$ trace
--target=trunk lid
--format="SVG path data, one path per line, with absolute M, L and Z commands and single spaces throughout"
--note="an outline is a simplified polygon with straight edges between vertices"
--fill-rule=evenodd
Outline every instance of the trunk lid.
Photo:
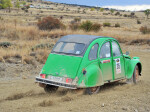
M 76 77 L 78 70 L 80 66 L 81 60 L 82 62 L 82 57 L 72 56 L 65 55 L 55 54 L 50 54 L 42 70 L 42 74 L 51 75 L 61 77 L 66 77 L 74 79 Z

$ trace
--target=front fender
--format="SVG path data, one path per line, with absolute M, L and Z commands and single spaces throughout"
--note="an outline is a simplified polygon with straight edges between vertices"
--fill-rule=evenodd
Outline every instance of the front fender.
M 136 64 L 139 68 L 139 72 L 140 74 L 138 75 L 141 75 L 142 67 L 142 65 L 138 57 L 132 57 L 134 58 L 130 60 L 128 64 L 128 68 L 126 72 L 126 78 L 129 79 L 132 77 Z
M 95 63 L 92 63 L 85 68 L 86 72 L 87 71 L 85 75 L 82 74 L 80 78 L 79 77 L 78 86 L 81 87 L 90 87 L 99 86 L 104 84 L 101 70 L 100 70 L 98 62 L 93 62 Z

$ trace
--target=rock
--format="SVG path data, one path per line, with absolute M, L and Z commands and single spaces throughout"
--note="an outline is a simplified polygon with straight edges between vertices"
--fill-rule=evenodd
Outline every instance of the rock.
M 30 56 L 36 56 L 36 54 L 37 53 L 34 52 L 30 53 Z
M 104 102 L 101 106 L 102 107 L 106 106 L 105 105 Z
M 138 112 L 138 110 L 136 109 L 134 109 L 134 112 Z
M 124 107 L 121 109 L 127 111 L 129 109 L 125 107 Z

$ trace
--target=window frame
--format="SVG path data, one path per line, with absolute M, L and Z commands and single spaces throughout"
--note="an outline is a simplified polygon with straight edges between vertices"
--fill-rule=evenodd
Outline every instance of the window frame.
M 111 42 L 110 41 L 105 41 L 102 45 L 99 52 L 99 57 L 100 59 L 111 58 L 112 57 L 111 46 Z M 103 45 L 107 43 L 108 42 L 109 42 L 110 46 L 110 57 L 101 58 L 100 56 L 101 50 Z
M 88 56 L 88 60 L 91 61 L 95 60 L 99 58 L 98 57 L 99 45 L 98 43 L 95 43 L 90 49 Z M 89 57 L 91 50 L 94 45 L 98 45 L 97 50 L 96 57 L 97 55 L 96 59 L 93 59 L 91 60 Z
M 122 52 L 121 48 L 118 42 L 119 41 L 113 40 L 111 42 L 112 52 L 112 56 L 115 57 L 119 57 L 123 55 Z M 119 48 L 120 52 L 120 56 L 113 56 L 113 42 L 117 44 Z
M 83 43 L 71 42 L 59 41 L 61 42 L 57 42 L 53 48 L 52 51 L 52 53 L 63 54 L 70 55 L 77 56 L 80 55 L 79 56 L 84 52 L 86 48 L 86 44 Z M 82 52 L 80 54 L 67 53 L 62 52 L 58 52 L 54 51 L 55 47 L 60 43 L 62 42 L 65 43 L 71 43 L 80 44 L 84 44 L 84 48 Z

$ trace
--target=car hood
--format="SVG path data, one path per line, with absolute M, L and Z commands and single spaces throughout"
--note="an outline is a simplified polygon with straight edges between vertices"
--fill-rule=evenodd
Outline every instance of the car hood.
M 78 70 L 80 66 L 81 60 L 82 62 L 82 57 L 72 56 L 66 55 L 54 54 L 50 54 L 41 72 L 43 74 L 57 76 L 64 77 L 68 77 L 74 79 L 76 77 Z

